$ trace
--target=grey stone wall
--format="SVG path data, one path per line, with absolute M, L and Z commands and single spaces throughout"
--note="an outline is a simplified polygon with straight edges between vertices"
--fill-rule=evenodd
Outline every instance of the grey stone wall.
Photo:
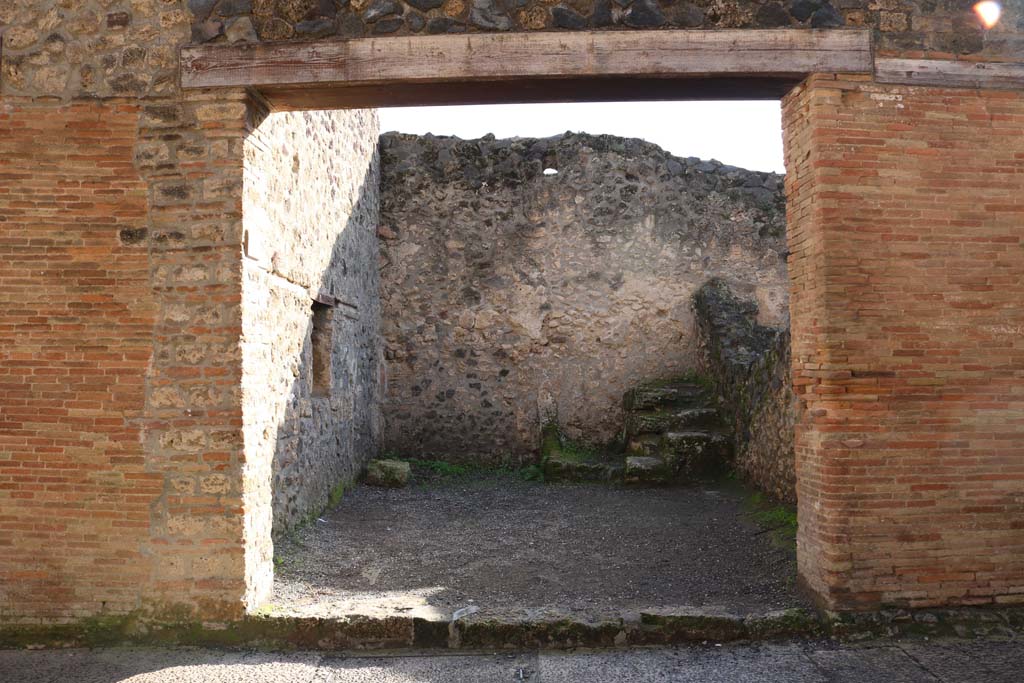
M 776 499 L 796 504 L 796 485 L 794 428 L 798 418 L 799 403 L 793 391 L 790 363 L 790 335 L 787 319 L 782 326 L 772 327 L 758 324 L 758 304 L 736 296 L 724 280 L 713 279 L 699 289 L 693 300 L 698 322 L 699 365 L 702 372 L 714 380 L 721 411 L 732 425 L 735 441 L 735 468 L 747 480 Z
M 696 361 L 691 295 L 711 276 L 721 276 L 758 301 L 764 321 L 779 323 L 787 307 L 782 176 L 727 167 L 715 162 L 677 158 L 648 143 L 635 139 L 569 134 L 546 139 L 480 140 L 389 134 L 382 137 L 382 298 L 389 380 L 384 444 L 402 454 L 468 461 L 520 461 L 530 458 L 538 445 L 541 420 L 553 414 L 570 436 L 597 443 L 613 439 L 622 426 L 622 393 L 640 382 L 678 376 L 694 368 Z
M 377 119 L 374 110 L 270 114 L 245 142 L 243 330 L 243 405 L 247 466 L 272 470 L 258 480 L 269 483 L 265 495 L 273 504 L 273 531 L 278 534 L 324 506 L 333 487 L 351 481 L 379 447 L 381 390 L 381 351 L 377 236 L 379 167 L 376 151 Z M 313 297 L 335 304 L 322 309 L 323 330 L 313 331 Z
M 971 10 L 971 0 L 689 0 L 212 0 L 188 0 L 194 16 L 192 42 L 212 42 L 348 39 L 370 36 L 550 30 L 597 30 L 673 28 L 696 29 L 776 28 L 808 29 L 851 27 L 872 27 L 879 50 L 895 53 L 916 51 L 1013 57 L 1024 48 L 1022 7 L 1016 2 L 1004 2 L 1007 14 L 994 31 L 984 31 Z

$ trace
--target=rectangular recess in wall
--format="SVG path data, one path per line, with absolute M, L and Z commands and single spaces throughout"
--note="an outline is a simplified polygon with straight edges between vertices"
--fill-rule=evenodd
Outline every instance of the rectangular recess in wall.
M 315 300 L 312 304 L 312 326 L 311 337 L 312 359 L 312 397 L 329 397 L 332 389 L 333 323 L 333 310 L 331 306 Z

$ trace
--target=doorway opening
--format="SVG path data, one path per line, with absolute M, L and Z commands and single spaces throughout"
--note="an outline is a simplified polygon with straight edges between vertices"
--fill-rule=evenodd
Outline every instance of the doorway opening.
M 250 257 L 254 327 L 251 377 L 266 377 L 267 349 L 291 349 L 275 361 L 276 390 L 252 395 L 274 409 L 256 411 L 274 463 L 272 496 L 277 544 L 271 613 L 314 617 L 415 615 L 441 622 L 458 615 L 507 620 L 537 614 L 593 617 L 664 608 L 720 608 L 744 615 L 804 604 L 795 592 L 795 553 L 788 527 L 793 515 L 735 482 L 769 469 L 767 494 L 786 500 L 793 482 L 791 437 L 786 451 L 785 395 L 787 298 L 784 200 L 778 107 L 765 109 L 774 144 L 753 170 L 660 146 L 642 138 L 688 125 L 702 143 L 721 127 L 661 104 L 580 105 L 611 121 L 633 121 L 634 136 L 594 125 L 588 131 L 531 133 L 525 120 L 554 125 L 553 106 L 466 108 L 465 121 L 488 124 L 502 135 L 443 129 L 429 121 L 459 118 L 459 109 L 383 112 L 380 138 L 374 113 L 364 110 L 270 114 L 254 130 L 247 155 L 247 234 L 264 252 Z M 355 483 L 370 457 L 409 467 L 412 477 L 403 489 L 382 489 Z M 307 335 L 298 304 L 316 291 Z M 717 123 L 744 104 L 722 103 Z M 737 405 L 757 390 L 771 399 Z M 323 367 L 329 368 L 331 392 L 323 392 Z M 734 130 L 757 130 L 750 117 Z M 502 132 L 503 118 L 520 132 Z M 750 445 L 771 432 L 771 444 Z M 577 122 L 585 110 L 566 108 Z

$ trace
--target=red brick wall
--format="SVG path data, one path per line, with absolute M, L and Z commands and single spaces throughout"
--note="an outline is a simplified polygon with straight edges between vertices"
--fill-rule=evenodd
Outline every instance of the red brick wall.
M 0 102 L 0 623 L 67 620 L 99 614 L 230 617 L 255 604 L 268 590 L 269 521 L 245 517 L 245 493 L 268 484 L 245 479 L 240 400 L 241 214 L 242 147 L 246 107 L 241 94 L 226 92 L 179 101 L 98 101 L 63 104 L 8 98 Z
M 867 609 L 887 605 L 922 606 L 1024 603 L 1024 200 L 1024 93 L 889 87 L 819 75 L 789 95 L 784 102 L 790 256 L 794 383 L 807 407 L 797 433 L 800 574 L 803 581 L 831 609 Z
M 161 489 L 160 477 L 145 471 L 140 432 L 147 367 L 151 359 L 155 305 L 148 286 L 149 270 L 146 241 L 132 238 L 146 222 L 147 189 L 132 163 L 138 118 L 138 106 L 81 104 L 61 108 L 0 105 L 0 401 L 0 603 L 5 611 L 54 618 L 136 607 L 140 584 L 147 583 L 152 566 L 140 549 L 149 535 L 150 508 Z

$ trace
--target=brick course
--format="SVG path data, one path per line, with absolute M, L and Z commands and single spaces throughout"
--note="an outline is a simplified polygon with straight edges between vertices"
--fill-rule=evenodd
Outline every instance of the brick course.
M 1024 93 L 884 87 L 862 80 L 818 76 L 793 92 L 784 101 L 790 258 L 794 385 L 806 409 L 796 435 L 800 533 L 798 538 L 801 578 L 830 609 L 868 609 L 886 605 L 917 606 L 1024 603 L 1024 294 L 1022 232 L 1024 206 Z
M 246 592 L 242 508 L 239 323 L 240 297 L 241 138 L 244 134 L 246 105 L 240 94 L 221 93 L 172 103 L 130 100 L 82 101 L 64 105 L 6 97 L 0 110 L 0 257 L 0 511 L 0 613 L 6 621 L 70 619 L 104 613 L 200 611 L 212 616 L 241 615 Z
M 149 534 L 150 508 L 161 490 L 160 476 L 146 471 L 141 441 L 145 374 L 152 355 L 151 333 L 158 307 L 148 289 L 147 245 L 123 238 L 145 228 L 147 205 L 147 187 L 132 164 L 139 105 L 100 106 L 82 103 L 63 109 L 3 106 L 0 115 L 0 204 L 0 385 L 0 583 L 5 613 L 14 605 L 41 618 L 94 613 L 106 608 L 120 610 L 136 605 L 137 585 L 147 580 L 153 561 L 142 553 L 142 542 Z

